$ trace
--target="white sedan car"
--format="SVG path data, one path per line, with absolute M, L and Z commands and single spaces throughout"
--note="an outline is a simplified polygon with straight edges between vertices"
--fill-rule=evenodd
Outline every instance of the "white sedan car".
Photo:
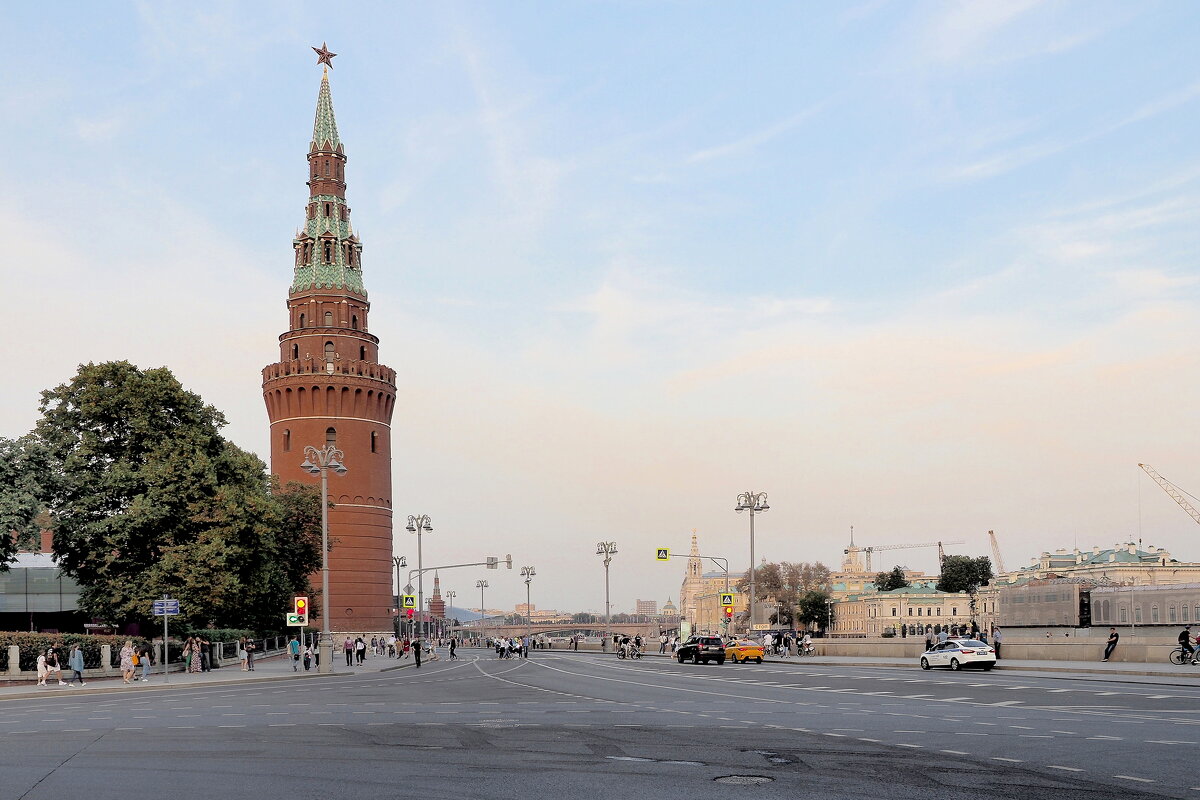
M 984 642 L 968 639 L 952 639 L 937 644 L 920 656 L 920 665 L 922 669 L 928 670 L 934 667 L 946 667 L 955 671 L 967 668 L 980 668 L 984 670 L 991 670 L 996 662 L 995 648 Z

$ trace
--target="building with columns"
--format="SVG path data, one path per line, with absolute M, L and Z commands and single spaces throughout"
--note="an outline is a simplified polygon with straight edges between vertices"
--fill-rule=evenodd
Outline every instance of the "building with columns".
M 346 194 L 346 153 L 337 129 L 327 67 L 319 87 L 313 131 L 307 156 L 308 197 L 302 226 L 293 240 L 294 270 L 286 301 L 287 327 L 279 337 L 279 360 L 262 370 L 262 388 L 270 423 L 271 469 L 284 482 L 319 483 L 320 478 L 301 470 L 306 445 L 321 449 L 330 444 L 343 451 L 346 476 L 329 475 L 330 598 L 319 597 L 319 613 L 328 613 L 334 631 L 390 631 L 392 554 L 391 420 L 396 398 L 395 371 L 379 362 L 379 339 L 370 333 L 368 296 L 363 282 L 362 243 L 352 228 Z M 324 53 L 320 59 L 328 64 L 332 54 Z

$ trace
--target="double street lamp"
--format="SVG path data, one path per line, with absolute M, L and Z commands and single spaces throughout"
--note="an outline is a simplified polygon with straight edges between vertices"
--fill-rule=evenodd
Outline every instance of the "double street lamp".
M 605 571 L 605 637 L 602 643 L 602 651 L 607 652 L 609 633 L 609 629 L 611 625 L 611 615 L 609 585 L 609 569 L 612 557 L 618 551 L 615 542 L 598 542 L 596 554 L 604 556 L 603 564 Z
M 749 511 L 750 523 L 749 527 L 750 531 L 749 604 L 749 618 L 748 632 L 752 632 L 756 617 L 755 612 L 756 603 L 755 584 L 754 518 L 756 514 L 768 511 L 770 507 L 767 502 L 767 492 L 759 492 L 747 491 L 738 495 L 735 510 L 738 514 L 744 511 Z
M 408 515 L 406 530 L 417 534 L 418 542 L 418 612 L 421 617 L 419 639 L 425 638 L 425 615 L 423 593 L 423 568 L 421 542 L 422 532 L 433 532 L 429 515 Z
M 534 566 L 526 566 L 521 568 L 521 575 L 524 577 L 527 593 L 526 614 L 527 618 L 527 636 L 532 636 L 532 611 L 530 599 L 530 586 L 532 579 L 536 572 Z
M 321 607 L 322 629 L 318 650 L 318 673 L 332 673 L 332 638 L 330 628 L 330 619 L 332 608 L 329 591 L 328 534 L 328 471 L 333 470 L 336 475 L 345 475 L 348 471 L 342 462 L 345 454 L 333 444 L 328 444 L 325 448 L 319 449 L 313 446 L 305 446 L 305 459 L 300 468 L 310 474 L 321 476 L 322 586 Z
M 480 615 L 481 645 L 486 646 L 485 606 L 484 601 L 484 591 L 489 585 L 487 580 L 481 579 L 476 581 L 476 587 L 480 589 L 481 596 Z

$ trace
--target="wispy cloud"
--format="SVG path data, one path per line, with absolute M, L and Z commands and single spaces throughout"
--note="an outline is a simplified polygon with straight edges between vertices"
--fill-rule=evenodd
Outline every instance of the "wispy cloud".
M 687 159 L 688 163 L 699 163 L 721 158 L 743 155 L 793 129 L 798 127 L 814 117 L 823 109 L 825 103 L 814 105 L 763 129 L 746 135 L 728 143 L 696 151 L 689 155 Z
M 961 0 L 950 5 L 948 11 L 938 13 L 930 22 L 926 32 L 924 52 L 927 57 L 936 61 L 949 62 L 976 57 L 986 41 L 1019 18 L 1040 5 L 1041 0 L 1009 0 L 1005 2 L 991 2 L 987 0 Z

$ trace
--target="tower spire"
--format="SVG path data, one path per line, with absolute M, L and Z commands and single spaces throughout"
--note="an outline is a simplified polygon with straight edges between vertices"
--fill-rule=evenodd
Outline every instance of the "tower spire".
M 324 68 L 314 118 L 314 126 L 308 154 L 310 199 L 306 210 L 305 227 L 293 242 L 296 253 L 292 293 L 315 288 L 344 289 L 365 297 L 366 293 L 362 278 L 361 265 L 362 246 L 352 227 L 349 207 L 346 202 L 345 166 L 347 159 L 337 128 L 328 76 L 328 68 Z

